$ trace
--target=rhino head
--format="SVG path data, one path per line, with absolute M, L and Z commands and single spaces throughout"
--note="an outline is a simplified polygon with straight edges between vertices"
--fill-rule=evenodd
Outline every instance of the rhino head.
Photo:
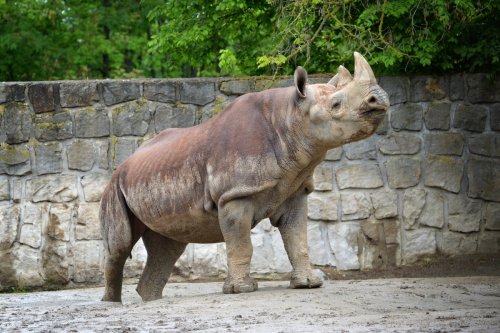
M 315 140 L 326 147 L 331 148 L 347 143 L 365 138 L 371 135 L 382 121 L 389 106 L 389 99 L 387 93 L 378 85 L 373 72 L 369 64 L 359 53 L 355 52 L 355 70 L 353 78 L 348 70 L 342 66 L 339 67 L 338 72 L 327 84 L 321 84 L 307 85 L 307 72 L 302 67 L 298 67 L 295 72 L 294 77 L 298 106 L 304 116 L 308 119 L 307 123 L 309 127 L 308 134 L 313 135 Z

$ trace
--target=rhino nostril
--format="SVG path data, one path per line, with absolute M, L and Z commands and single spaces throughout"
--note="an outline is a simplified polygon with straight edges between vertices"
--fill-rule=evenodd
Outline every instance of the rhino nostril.
M 372 95 L 368 100 L 368 103 L 375 103 L 377 102 L 377 98 L 376 97 Z

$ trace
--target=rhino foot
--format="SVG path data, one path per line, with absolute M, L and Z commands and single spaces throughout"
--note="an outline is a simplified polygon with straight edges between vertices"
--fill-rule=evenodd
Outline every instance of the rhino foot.
M 323 282 L 321 278 L 317 276 L 311 271 L 310 272 L 302 276 L 292 276 L 292 278 L 290 282 L 290 288 L 296 289 L 299 288 L 317 288 L 322 286 Z
M 252 292 L 257 290 L 258 289 L 258 285 L 256 281 L 252 278 L 251 277 L 247 277 L 242 280 L 235 280 L 228 277 L 228 279 L 227 277 L 223 286 L 223 293 L 227 294 L 238 293 Z

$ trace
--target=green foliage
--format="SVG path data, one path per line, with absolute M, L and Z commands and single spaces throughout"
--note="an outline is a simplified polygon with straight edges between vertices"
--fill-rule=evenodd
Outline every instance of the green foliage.
M 144 4 L 135 0 L 118 1 L 108 0 L 81 1 L 77 0 L 0 0 L 0 80 L 42 80 L 87 78 L 153 76 L 151 63 L 155 61 L 146 50 L 149 28 L 146 16 L 154 4 Z
M 272 31 L 272 8 L 263 0 L 191 0 L 187 6 L 184 1 L 168 0 L 150 12 L 149 19 L 156 32 L 149 44 L 150 52 L 154 54 L 159 53 L 167 56 L 162 65 L 166 68 L 165 74 L 170 77 L 183 76 L 249 75 L 258 72 L 255 65 L 257 57 L 265 52 L 269 48 Z
M 500 1 L 448 0 L 427 1 L 417 0 L 385 0 L 376 2 L 359 0 L 346 1 L 330 0 L 312 0 L 296 1 L 276 0 L 270 2 L 278 9 L 276 20 L 279 32 L 274 43 L 274 48 L 265 56 L 270 57 L 282 54 L 287 55 L 287 60 L 283 65 L 287 73 L 298 64 L 305 64 L 311 72 L 334 72 L 338 64 L 352 65 L 352 52 L 356 50 L 366 56 L 378 74 L 407 73 L 482 72 L 499 72 L 500 32 Z
M 382 0 L 378 1 L 358 0 L 193 0 L 189 1 L 163 0 L 0 0 L 0 80 L 46 80 L 55 79 L 159 77 L 279 74 L 290 74 L 297 65 L 304 65 L 310 73 L 335 72 L 339 63 L 352 67 L 353 50 L 365 55 L 377 74 L 412 73 L 475 72 L 500 73 L 500 1 L 454 0 Z

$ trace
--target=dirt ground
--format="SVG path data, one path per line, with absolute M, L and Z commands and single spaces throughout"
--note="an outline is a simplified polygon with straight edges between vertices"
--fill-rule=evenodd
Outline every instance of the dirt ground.
M 330 276 L 338 275 L 335 280 L 327 280 L 322 288 L 302 290 L 288 289 L 288 281 L 259 281 L 259 290 L 253 293 L 233 295 L 222 294 L 222 282 L 180 283 L 170 283 L 165 287 L 163 299 L 144 304 L 135 291 L 135 284 L 128 284 L 124 287 L 123 304 L 104 303 L 99 301 L 103 288 L 93 288 L 10 294 L 0 294 L 0 332 L 183 332 L 192 331 L 215 332 L 428 332 L 500 332 L 500 259 L 487 259 L 476 256 L 458 260 L 423 262 L 415 267 L 383 271 L 338 273 L 326 272 Z

